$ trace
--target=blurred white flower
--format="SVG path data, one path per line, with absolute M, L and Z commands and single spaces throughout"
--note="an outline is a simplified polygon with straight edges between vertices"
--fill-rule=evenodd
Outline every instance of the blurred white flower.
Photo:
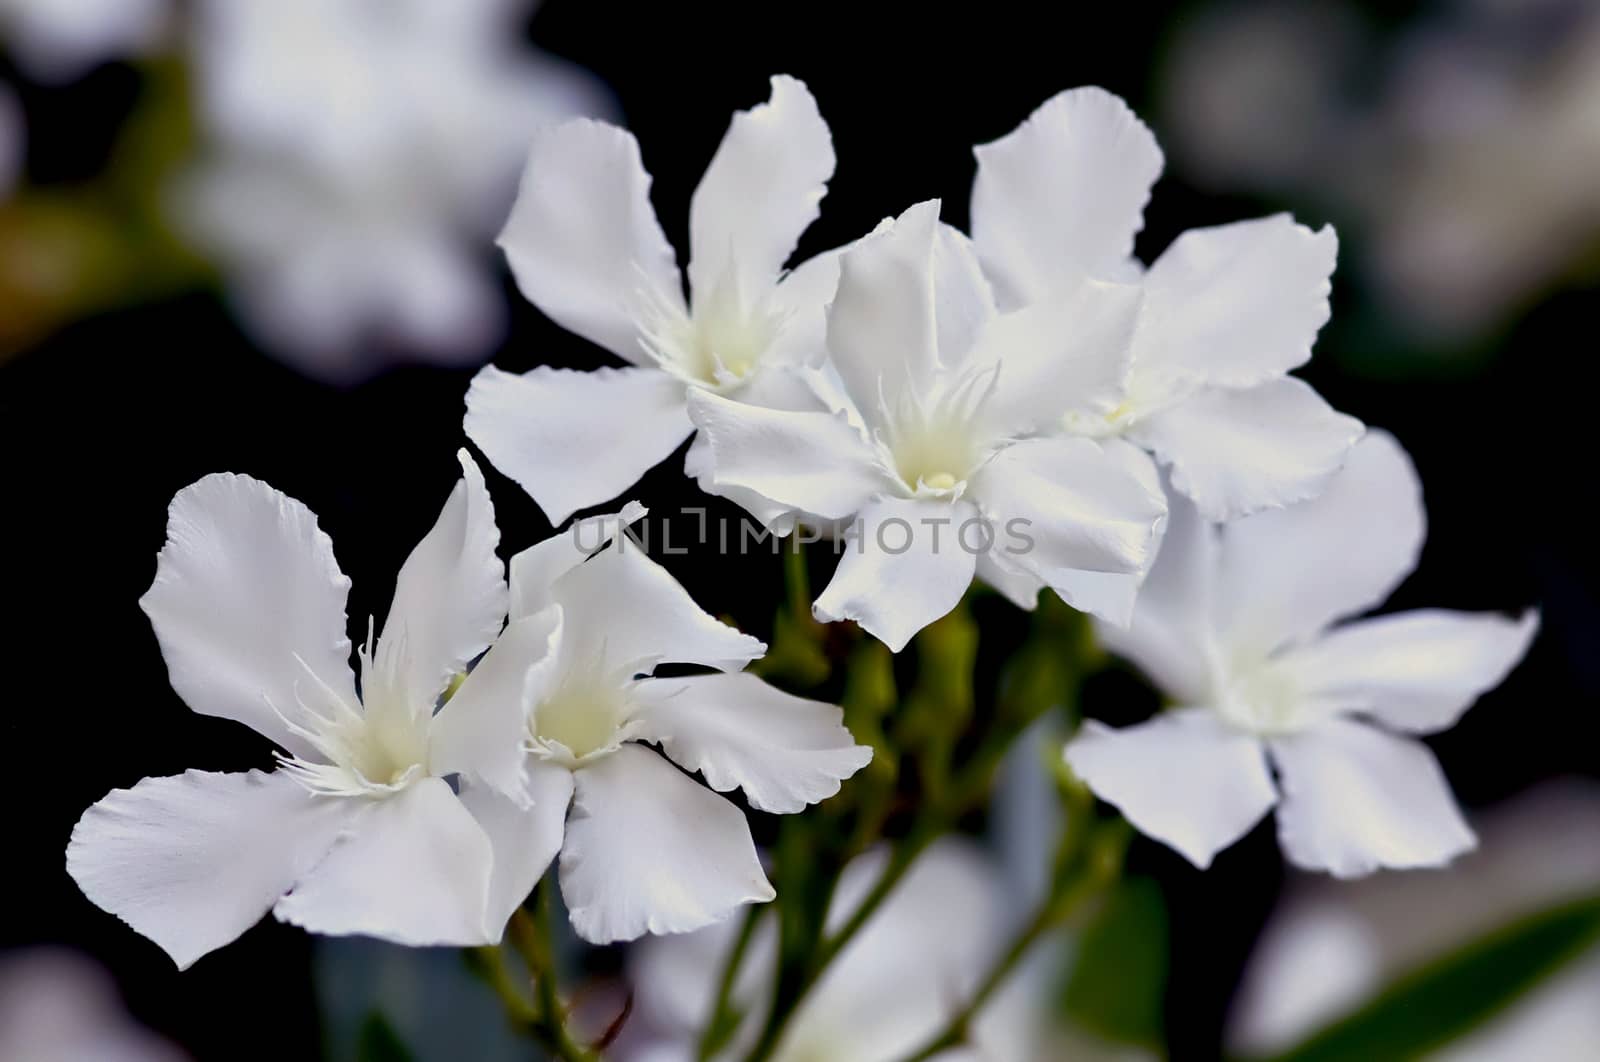
M 1019 603 L 1030 608 L 1040 585 L 1049 585 L 1071 604 L 1125 621 L 1126 615 L 1078 592 L 1079 577 L 1139 572 L 1148 565 L 1165 506 L 1154 467 L 1130 445 L 1078 437 L 1026 438 L 1042 365 L 1051 364 L 1062 387 L 1085 407 L 1117 401 L 1138 299 L 1136 287 L 1089 281 L 1060 308 L 1069 328 L 1044 315 L 1000 315 L 966 237 L 939 222 L 937 201 L 919 204 L 842 253 L 836 295 L 825 316 L 830 377 L 814 372 L 809 377 L 830 407 L 824 410 L 769 409 L 699 391 L 690 395 L 690 413 L 711 445 L 714 484 L 756 493 L 772 508 L 852 523 L 849 544 L 831 583 L 814 604 L 819 620 L 852 619 L 895 651 L 957 603 L 976 574 L 1004 586 L 1031 581 L 1032 594 L 1018 593 Z
M 703 612 L 681 585 L 622 532 L 645 511 L 631 504 L 619 514 L 583 522 L 518 554 L 511 562 L 511 623 L 472 675 L 526 721 L 526 791 L 515 799 L 469 778 L 459 793 L 494 843 L 495 869 L 490 921 L 503 925 L 560 852 L 560 888 L 576 932 L 594 944 L 690 930 L 721 920 L 741 904 L 773 899 L 744 815 L 720 793 L 739 788 L 755 809 L 787 815 L 830 796 L 872 757 L 870 747 L 854 745 L 838 707 L 790 696 L 739 670 L 766 651 L 764 644 Z M 696 665 L 723 673 L 671 678 L 649 676 L 659 664 Z M 703 774 L 709 790 L 673 765 Z M 660 744 L 665 758 L 641 744 Z
M 826 1059 L 830 1062 L 889 1062 L 906 1056 L 940 1031 L 962 1006 L 1000 950 L 1010 919 L 1002 879 L 979 853 L 964 842 L 944 840 L 923 854 L 878 912 L 871 917 L 801 1004 L 773 1057 L 779 1062 Z M 630 970 L 640 1004 L 640 1022 L 655 1033 L 628 1056 L 636 1062 L 682 1062 L 695 1058 L 696 1041 L 710 1016 L 720 970 L 734 942 L 736 927 L 726 923 L 690 935 L 642 942 L 630 955 Z M 941 1059 L 1001 1059 L 1016 1062 L 1064 1056 L 1046 1052 L 1039 966 L 1019 970 L 978 1017 L 971 1048 L 940 1054 Z M 740 1056 L 760 1031 L 770 994 L 777 939 L 771 919 L 764 919 L 746 950 L 733 1000 L 746 1014 L 729 1047 L 718 1058 Z M 879 848 L 851 862 L 840 877 L 829 912 L 828 925 L 837 929 L 863 900 L 881 872 L 887 852 Z
M 1230 1054 L 1266 1055 L 1281 1052 L 1367 1001 L 1392 980 L 1476 937 L 1545 908 L 1595 893 L 1600 884 L 1600 789 L 1593 781 L 1570 779 L 1548 783 L 1485 814 L 1478 824 L 1483 845 L 1441 875 L 1421 877 L 1394 875 L 1335 885 L 1312 878 L 1294 879 L 1268 925 L 1246 971 L 1227 1026 Z M 1591 1058 L 1600 1033 L 1600 949 L 1594 948 L 1456 1042 L 1428 1056 L 1436 1062 L 1519 1059 L 1571 1062 Z
M 111 979 L 87 958 L 63 950 L 16 951 L 0 959 L 0 1058 L 12 1062 L 183 1062 L 184 1054 L 161 1038 L 135 1023 L 125 1012 Z
M 518 376 L 487 366 L 474 381 L 467 397 L 466 431 L 493 464 L 527 490 L 553 522 L 622 493 L 694 431 L 684 408 L 686 392 L 705 389 L 764 405 L 816 407 L 816 402 L 788 370 L 821 358 L 822 311 L 838 275 L 835 255 L 821 255 L 785 274 L 784 266 L 818 209 L 836 165 L 830 132 L 804 83 L 776 75 L 768 103 L 736 114 L 691 200 L 687 302 L 676 260 L 649 202 L 650 179 L 632 134 L 608 124 L 578 120 L 541 135 L 534 144 L 515 207 L 500 240 L 523 294 L 556 322 L 622 358 L 632 367 L 581 372 L 542 367 Z M 691 451 L 687 472 L 704 478 L 707 453 Z
M 201 162 L 171 197 L 180 224 L 203 249 L 219 257 L 246 324 L 274 352 L 310 375 L 336 382 L 358 381 L 398 354 L 457 364 L 479 361 L 503 336 L 506 310 L 499 283 L 478 253 L 511 200 L 517 170 L 533 132 L 552 122 L 608 110 L 602 85 L 585 71 L 520 46 L 520 24 L 530 4 L 516 0 L 408 0 L 380 5 L 356 0 L 274 0 L 270 3 L 200 0 L 190 38 L 205 147 Z
M 1286 374 L 1309 360 L 1316 334 L 1329 317 L 1328 299 L 1337 243 L 1330 227 L 1314 233 L 1283 215 L 1186 232 L 1147 269 L 1132 255 L 1134 239 L 1163 159 L 1152 133 L 1119 98 L 1094 87 L 1057 94 L 1009 135 L 976 149 L 978 168 L 972 196 L 973 244 L 995 286 L 1001 308 L 1062 331 L 1090 327 L 1082 318 L 1081 290 L 1099 277 L 1141 285 L 1143 294 L 1122 396 L 1085 404 L 1071 365 L 1047 359 L 1001 370 L 1027 373 L 1035 417 L 1075 435 L 1128 438 L 1171 467 L 1171 485 L 1196 503 L 1208 519 L 1223 520 L 1315 496 L 1362 432 L 1360 423 L 1331 409 L 1310 387 Z
M 1227 4 L 1180 26 L 1165 80 L 1164 107 L 1182 167 L 1202 180 L 1319 198 L 1353 220 L 1386 311 L 1429 342 L 1459 342 L 1491 328 L 1544 287 L 1559 282 L 1600 243 L 1600 189 L 1592 178 L 1600 156 L 1600 10 L 1586 0 L 1482 0 L 1446 5 L 1383 37 L 1365 31 L 1364 13 L 1338 0 L 1309 3 L 1251 2 Z
M 436 715 L 439 696 L 494 639 L 506 616 L 507 589 L 492 506 L 476 466 L 462 450 L 463 474 L 435 525 L 402 566 L 381 640 L 361 650 L 361 693 L 352 674 L 345 611 L 349 583 L 334 559 L 331 542 L 306 507 L 251 477 L 210 475 L 175 496 L 155 581 L 141 602 L 158 636 L 174 687 L 194 711 L 243 722 L 281 747 L 279 771 L 230 774 L 192 771 L 114 791 L 87 811 L 72 832 L 67 868 L 88 898 L 161 946 L 182 968 L 238 936 L 270 908 L 278 918 L 320 933 L 372 935 L 407 944 L 477 944 L 498 940 L 503 925 L 485 920 L 493 857 L 490 842 L 444 779 L 458 774 L 522 794 L 521 717 L 498 697 L 497 674 L 469 675 Z
M 78 77 L 102 61 L 139 54 L 158 44 L 167 30 L 171 12 L 169 0 L 0 0 L 0 39 L 7 41 L 17 62 L 29 76 L 44 82 L 63 82 Z
M 1447 730 L 1481 694 L 1497 685 L 1522 657 L 1538 626 L 1535 612 L 1515 621 L 1498 615 L 1419 610 L 1339 623 L 1381 604 L 1414 567 L 1425 535 L 1420 485 L 1408 457 L 1390 435 L 1373 431 L 1354 447 L 1348 463 L 1318 499 L 1214 527 L 1174 495 L 1170 528 L 1127 630 L 1100 628 L 1107 647 L 1140 665 L 1177 706 L 1145 723 L 1117 730 L 1090 721 L 1066 749 L 1067 761 L 1097 795 L 1118 806 L 1135 826 L 1204 867 L 1276 805 L 1281 843 L 1292 864 L 1349 878 L 1389 867 L 1439 866 L 1473 847 L 1474 839 L 1430 750 L 1413 736 Z

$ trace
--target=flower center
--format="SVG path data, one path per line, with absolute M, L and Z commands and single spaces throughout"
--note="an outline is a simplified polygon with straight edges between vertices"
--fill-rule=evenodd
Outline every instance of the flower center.
M 889 444 L 895 472 L 912 494 L 930 491 L 938 493 L 951 492 L 968 479 L 981 456 L 969 426 L 954 418 L 936 416 L 927 418 L 916 417 L 898 424 L 892 434 Z
M 1218 699 L 1219 710 L 1226 721 L 1239 728 L 1257 734 L 1282 734 L 1299 730 L 1310 721 L 1307 703 L 1303 691 L 1286 670 L 1269 659 L 1235 665 Z
M 613 674 L 597 671 L 569 675 L 557 690 L 538 705 L 529 724 L 535 747 L 544 749 L 556 758 L 577 762 L 614 748 L 622 739 L 622 729 L 632 713 L 633 706 L 625 685 Z
M 774 316 L 760 309 L 747 310 L 715 300 L 707 307 L 697 311 L 687 324 L 680 349 L 683 368 L 690 377 L 711 387 L 732 387 L 743 381 L 758 367 L 764 354 L 777 335 L 779 323 Z

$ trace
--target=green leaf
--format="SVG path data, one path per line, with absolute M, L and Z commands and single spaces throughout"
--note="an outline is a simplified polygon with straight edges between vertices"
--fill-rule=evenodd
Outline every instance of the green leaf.
M 373 1010 L 366 1016 L 359 1030 L 355 1057 L 357 1062 L 414 1062 L 413 1056 L 385 1017 L 378 1010 Z
M 1062 999 L 1064 1011 L 1074 1024 L 1109 1040 L 1159 1049 L 1164 1041 L 1164 1005 L 1167 976 L 1168 928 L 1165 904 L 1158 883 L 1147 877 L 1130 877 L 1119 884 L 1083 932 Z
M 1442 1046 L 1493 1016 L 1563 965 L 1600 941 L 1600 894 L 1539 912 L 1492 932 L 1401 977 L 1373 1001 L 1311 1036 L 1297 1047 L 1278 1057 L 1278 1062 L 1338 1062 L 1384 1058 L 1410 1058 Z

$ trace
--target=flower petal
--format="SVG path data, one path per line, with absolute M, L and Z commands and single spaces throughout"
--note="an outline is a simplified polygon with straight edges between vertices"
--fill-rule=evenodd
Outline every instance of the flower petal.
M 535 687 L 540 685 L 541 671 L 554 666 L 562 618 L 560 608 L 551 608 L 527 618 L 513 621 L 432 719 L 428 765 L 435 775 L 463 774 L 514 799 L 521 799 L 524 786 L 524 741 L 527 731 L 529 706 L 534 702 Z
M 500 539 L 493 508 L 481 471 L 464 448 L 457 453 L 464 475 L 448 498 L 434 526 L 409 555 L 397 578 L 395 593 L 376 649 L 375 674 L 365 675 L 364 698 L 370 712 L 374 706 L 372 680 L 380 675 L 398 702 L 429 713 L 446 685 L 494 641 L 508 612 L 505 566 L 495 552 Z
M 977 556 L 975 571 L 976 577 L 1004 596 L 1017 607 L 1031 611 L 1037 607 L 1039 593 L 1046 585 L 1038 577 L 1018 566 L 997 548 Z
M 842 255 L 837 289 L 827 314 L 827 343 L 830 357 L 858 410 L 871 421 L 886 402 L 892 410 L 905 396 L 924 393 L 942 361 L 948 364 L 969 351 L 978 331 L 993 314 L 992 297 L 966 240 L 938 221 L 939 201 L 920 202 L 857 243 Z
M 1174 848 L 1201 869 L 1209 866 L 1215 854 L 1240 839 L 1271 809 L 1277 798 L 1260 740 L 1224 727 L 1210 708 L 1181 708 L 1166 711 L 1145 723 L 1114 730 L 1090 720 L 1065 749 L 1066 761 L 1097 796 L 1114 805 L 1142 832 Z
M 889 486 L 888 476 L 879 468 L 873 447 L 843 415 L 830 412 L 771 409 L 734 401 L 698 389 L 689 396 L 689 413 L 712 451 L 709 478 L 718 491 L 748 491 L 770 503 L 764 514 L 802 512 L 832 520 L 847 518 L 865 506 L 873 495 Z
M 1155 561 L 1137 596 L 1129 623 L 1123 628 L 1107 623 L 1096 624 L 1096 633 L 1106 650 L 1124 657 L 1140 667 L 1167 696 L 1179 703 L 1202 703 L 1212 687 L 1210 662 L 1215 641 L 1214 600 L 1219 548 L 1216 527 L 1201 517 L 1192 503 L 1182 496 L 1170 495 L 1168 520 Z
M 617 513 L 582 518 L 573 522 L 567 529 L 531 546 L 512 557 L 510 563 L 511 616 L 513 620 L 532 616 L 553 604 L 552 590 L 556 580 L 594 555 L 630 526 L 648 514 L 647 507 L 631 500 Z
M 1099 88 L 1087 87 L 1062 92 L 1048 100 L 1014 131 L 975 150 L 978 167 L 971 203 L 973 237 L 985 267 L 1013 306 L 1043 298 L 1072 273 L 1106 275 L 1132 254 L 1134 236 L 1143 226 L 1142 212 L 1164 161 L 1152 133 L 1119 98 Z
M 761 867 L 743 814 L 731 803 L 688 778 L 654 752 L 632 743 L 576 773 L 576 796 L 560 861 L 561 890 L 578 936 L 596 945 L 637 938 L 645 934 L 686 932 L 722 920 L 744 903 L 769 901 L 775 895 Z
M 474 946 L 497 941 L 501 927 L 486 924 L 486 906 L 491 884 L 493 855 L 487 836 L 444 781 L 427 776 L 390 797 L 371 801 L 358 823 L 273 909 L 276 918 L 321 934 L 371 936 L 410 946 L 448 945 Z
M 1340 878 L 1362 876 L 1382 867 L 1398 869 L 1440 866 L 1475 847 L 1476 841 L 1455 802 L 1446 779 L 1433 753 L 1418 740 L 1396 736 L 1355 720 L 1333 718 L 1307 731 L 1271 740 L 1270 750 L 1281 780 L 1282 798 L 1278 813 L 1280 840 L 1289 861 L 1309 870 L 1324 870 Z
M 727 671 L 738 670 L 765 653 L 766 645 L 700 609 L 686 589 L 668 572 L 624 536 L 556 581 L 551 594 L 564 612 L 563 652 L 568 660 L 591 661 L 601 654 L 615 663 L 650 661 L 701 665 Z
M 145 779 L 131 789 L 116 789 L 86 811 L 73 830 L 66 854 L 67 870 L 90 900 L 160 946 L 182 968 L 237 937 L 261 918 L 300 877 L 322 858 L 355 819 L 361 805 L 343 798 L 316 798 L 286 774 L 257 772 L 231 774 L 191 771 L 180 776 Z
M 1157 531 L 1166 514 L 1166 501 L 1150 460 L 1121 446 L 1106 447 L 1088 438 L 1061 436 L 1023 440 L 1001 450 L 980 470 L 972 491 L 999 534 L 1005 532 L 1002 548 L 1016 564 L 1054 586 L 1060 573 L 1072 570 L 1121 573 L 1142 572 L 1153 560 Z M 1023 530 L 1027 542 L 1009 543 L 1012 531 Z
M 565 822 L 574 787 L 573 773 L 566 768 L 549 762 L 530 762 L 527 770 L 526 807 L 493 790 L 464 781 L 458 797 L 490 841 L 493 851 L 493 870 L 486 921 L 490 936 L 496 940 L 513 913 L 521 906 L 560 850 L 565 835 Z
M 1208 519 L 1221 522 L 1271 507 L 1279 507 L 1316 497 L 1340 468 L 1365 428 L 1359 420 L 1333 410 L 1312 388 L 1297 378 L 1284 377 L 1243 390 L 1205 390 L 1134 425 L 1129 435 L 1171 466 L 1173 487 L 1194 499 Z
M 808 88 L 794 77 L 772 76 L 770 101 L 749 110 L 737 112 L 692 198 L 690 208 L 690 290 L 702 296 L 708 293 L 727 269 L 736 268 L 743 273 L 741 287 L 749 293 L 771 289 L 804 230 L 815 220 L 836 164 L 831 135 Z
M 1083 277 L 1047 298 L 994 318 L 979 336 L 976 356 L 999 366 L 995 387 L 984 409 L 987 415 L 996 418 L 1004 431 L 1014 435 L 1045 424 L 1054 427 L 1064 414 L 1107 417 L 1123 400 L 1132 358 L 1132 338 L 1143 290 L 1137 285 L 1106 282 Z
M 558 525 L 575 511 L 614 498 L 636 483 L 645 472 L 669 455 L 694 430 L 684 410 L 684 384 L 665 372 L 654 369 L 603 369 L 587 372 L 541 367 L 519 376 L 488 366 L 474 377 L 466 398 L 465 430 L 494 466 L 528 492 L 553 524 Z
M 871 761 L 872 748 L 855 744 L 838 707 L 789 695 L 748 674 L 723 674 L 640 682 L 634 693 L 643 710 L 636 716 L 640 739 L 659 743 L 668 756 L 687 770 L 700 771 L 712 788 L 722 793 L 740 787 L 753 808 L 779 814 L 792 814 L 839 792 L 840 784 Z
M 214 473 L 179 491 L 169 507 L 167 541 L 160 553 L 155 580 L 140 602 L 157 635 L 174 690 L 197 712 L 243 722 L 296 756 L 315 752 L 285 721 L 308 722 L 299 702 L 330 694 L 356 704 L 345 612 L 349 581 L 335 562 L 331 542 L 307 507 L 252 477 Z
M 1314 231 L 1280 215 L 1182 233 L 1151 266 L 1145 276 L 1145 303 L 1135 347 L 1136 372 L 1164 379 L 1183 379 L 1232 388 L 1252 387 L 1308 362 L 1317 333 L 1330 317 L 1329 298 L 1338 242 L 1331 226 Z
M 655 305 L 685 309 L 674 251 L 663 234 L 649 200 L 650 177 L 645 171 L 633 134 L 597 120 L 575 119 L 543 132 L 534 140 L 514 207 L 499 240 L 523 294 L 559 325 L 638 365 L 648 363 L 639 330 Z
M 958 542 L 959 528 L 979 515 L 971 502 L 883 498 L 864 507 L 842 546 L 843 555 L 830 583 L 814 603 L 813 612 L 821 622 L 853 620 L 896 653 L 902 650 L 914 634 L 953 609 L 971 584 L 976 566 L 976 553 Z
M 1310 696 L 1371 716 L 1392 728 L 1411 733 L 1431 733 L 1448 728 L 1484 693 L 1500 684 L 1522 658 L 1540 625 L 1535 610 L 1516 620 L 1493 614 L 1476 614 L 1430 609 L 1388 615 L 1347 624 L 1284 656 L 1282 663 Z
M 1391 435 L 1373 429 L 1354 446 L 1345 465 L 1317 498 L 1284 509 L 1267 511 L 1232 522 L 1223 529 L 1218 582 L 1218 619 L 1226 643 L 1235 648 L 1265 651 L 1306 638 L 1339 619 L 1360 613 L 1380 604 L 1414 568 L 1426 531 L 1419 478 L 1408 456 Z

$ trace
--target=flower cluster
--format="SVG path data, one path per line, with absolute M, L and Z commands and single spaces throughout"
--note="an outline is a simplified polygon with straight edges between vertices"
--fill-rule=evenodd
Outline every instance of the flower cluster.
M 1444 730 L 1523 657 L 1538 621 L 1425 610 L 1364 619 L 1415 566 L 1424 533 L 1418 477 L 1398 442 L 1336 411 L 1297 377 L 1327 316 L 1337 241 L 1281 215 L 1185 233 L 1147 267 L 1132 251 L 1163 158 L 1151 133 L 1118 98 L 1092 87 L 1058 94 L 1009 135 L 978 149 L 970 236 L 941 221 L 938 201 L 915 204 L 849 244 L 792 265 L 789 258 L 818 213 L 836 164 L 829 129 L 804 84 L 776 76 L 768 102 L 736 115 L 691 201 L 686 279 L 654 215 L 638 143 L 624 129 L 582 118 L 539 133 L 501 243 L 522 292 L 551 319 L 628 363 L 591 371 L 482 369 L 466 396 L 465 434 L 555 522 L 615 498 L 690 438 L 685 473 L 782 537 L 803 528 L 853 539 L 811 612 L 820 623 L 850 620 L 894 653 L 957 606 L 977 579 L 1027 609 L 1046 591 L 1093 617 L 1103 642 L 1144 669 L 1176 706 L 1120 731 L 1089 722 L 1065 748 L 1071 770 L 1138 828 L 1203 866 L 1275 806 L 1287 858 L 1339 876 L 1444 863 L 1474 843 L 1434 758 L 1414 736 Z M 317 932 L 456 946 L 495 942 L 553 861 L 574 930 L 593 943 L 699 930 L 774 895 L 742 812 L 720 794 L 738 789 L 751 809 L 791 815 L 830 797 L 873 757 L 845 728 L 840 708 L 786 694 L 744 671 L 767 647 L 708 614 L 626 534 L 644 510 L 633 503 L 500 561 L 493 506 L 476 464 L 462 451 L 462 479 L 400 573 L 381 637 L 370 627 L 352 673 L 343 574 L 307 508 L 248 476 L 210 475 L 175 497 L 155 582 L 144 600 L 177 692 L 197 711 L 246 723 L 279 748 L 277 771 L 148 779 L 91 807 L 72 834 L 67 866 L 87 895 L 186 964 L 236 936 L 266 912 Z M 827 1026 L 873 999 L 845 965 L 812 1002 Z M 906 977 L 963 978 L 991 942 L 980 938 Z M 906 1050 L 938 1025 L 913 1008 L 894 1042 Z M 835 898 L 848 909 L 866 890 L 852 884 Z

